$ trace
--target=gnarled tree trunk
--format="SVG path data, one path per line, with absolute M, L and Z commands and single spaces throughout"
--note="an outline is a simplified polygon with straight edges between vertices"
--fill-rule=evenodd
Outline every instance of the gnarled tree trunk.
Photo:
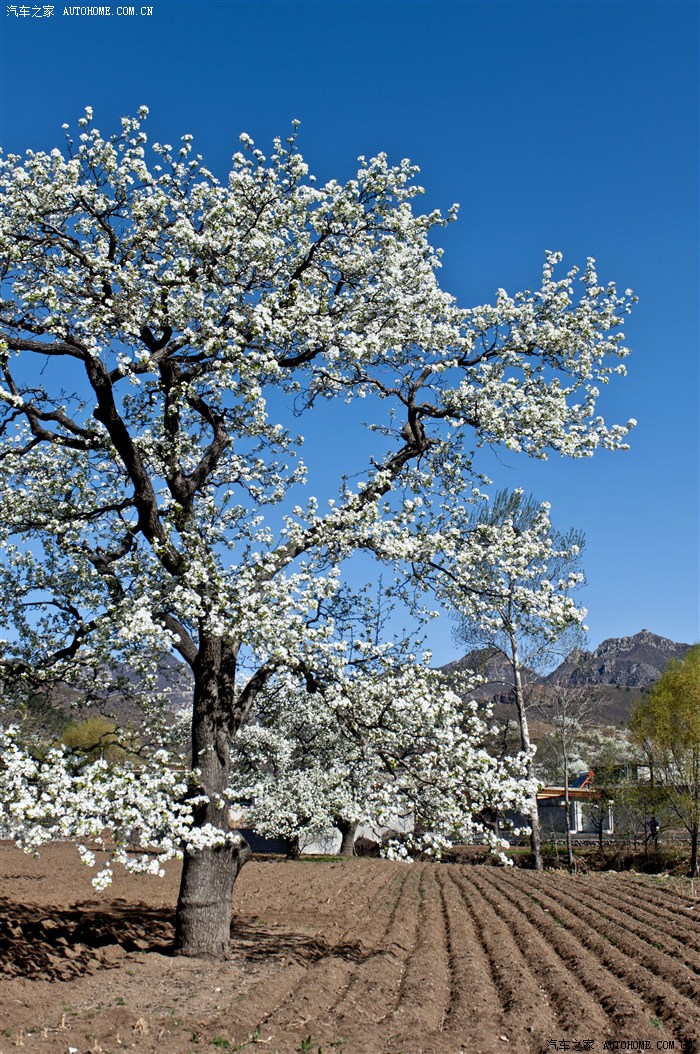
M 335 820 L 335 826 L 340 830 L 342 839 L 340 848 L 339 855 L 349 857 L 354 856 L 354 845 L 357 829 L 359 825 L 357 821 L 350 821 L 339 818 Z
M 230 749 L 236 729 L 232 679 L 223 659 L 221 643 L 216 640 L 203 640 L 193 670 L 195 678 L 192 737 L 192 765 L 201 773 L 198 787 L 193 788 L 193 797 L 202 792 L 208 800 L 195 807 L 195 827 L 210 825 L 222 831 L 222 845 L 198 850 L 184 857 L 176 915 L 175 954 L 215 960 L 226 959 L 229 949 L 233 886 L 241 868 L 252 853 L 244 839 L 237 844 L 231 840 L 232 831 L 228 827 L 228 805 L 226 796 L 230 766 Z
M 240 869 L 251 854 L 248 846 L 244 841 L 241 847 L 226 846 L 219 848 L 198 850 L 195 854 L 186 856 L 184 861 L 177 907 L 175 949 L 177 954 L 219 961 L 227 958 L 229 950 L 233 887 Z

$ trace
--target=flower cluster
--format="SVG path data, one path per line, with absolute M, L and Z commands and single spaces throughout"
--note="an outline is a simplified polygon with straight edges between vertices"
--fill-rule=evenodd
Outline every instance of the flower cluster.
M 139 764 L 109 764 L 105 759 L 89 762 L 65 748 L 51 748 L 43 758 L 25 748 L 18 727 L 11 726 L 0 730 L 0 834 L 11 839 L 28 852 L 35 852 L 48 841 L 71 840 L 78 842 L 82 862 L 94 867 L 100 853 L 100 869 L 92 883 L 100 890 L 109 885 L 116 862 L 130 871 L 161 875 L 164 862 L 207 847 L 240 841 L 235 832 L 194 825 L 194 808 L 202 801 L 187 791 L 193 775 L 174 767 L 166 751 L 158 751 Z
M 517 798 L 517 784 L 478 747 L 482 728 L 456 717 L 456 704 L 415 660 L 371 664 L 351 631 L 364 617 L 347 585 L 347 567 L 359 552 L 384 567 L 390 591 L 421 618 L 414 578 L 452 562 L 477 617 L 490 627 L 492 585 L 517 568 L 547 564 L 551 555 L 543 518 L 523 539 L 504 524 L 466 524 L 486 482 L 472 453 L 484 444 L 503 445 L 542 459 L 552 452 L 587 458 L 597 447 L 622 448 L 632 423 L 607 426 L 595 408 L 600 386 L 625 369 L 623 323 L 634 297 L 598 280 L 593 262 L 561 275 L 559 254 L 547 253 L 540 288 L 511 295 L 499 289 L 492 305 L 463 309 L 436 281 L 441 257 L 430 236 L 457 214 L 419 213 L 417 171 L 409 162 L 361 158 L 355 178 L 318 184 L 298 151 L 296 133 L 274 143 L 269 159 L 244 135 L 225 182 L 209 171 L 185 135 L 179 147 L 147 142 L 144 107 L 112 136 L 101 135 L 88 108 L 65 148 L 0 157 L 0 485 L 1 671 L 8 683 L 81 682 L 86 669 L 135 668 L 153 684 L 155 656 L 174 651 L 194 673 L 191 750 L 206 802 L 185 840 L 195 848 L 215 829 L 223 837 L 232 745 L 283 774 L 298 771 L 294 718 L 299 707 L 319 740 L 313 774 L 290 778 L 270 814 L 280 818 L 297 796 L 298 812 L 320 814 L 322 797 L 363 816 L 405 803 L 420 788 L 420 807 L 437 839 L 490 802 Z M 28 759 L 2 771 L 26 772 L 26 787 L 48 786 L 48 772 L 62 788 L 62 820 L 32 809 L 33 791 L 14 799 L 12 829 L 31 840 L 68 829 L 80 838 L 82 816 L 123 826 L 98 774 L 53 755 L 35 772 Z M 364 467 L 339 465 L 337 496 L 306 497 L 310 479 L 292 423 L 311 420 L 327 399 L 358 428 L 357 401 L 376 447 Z M 541 580 L 518 596 L 529 617 L 558 625 L 579 616 L 567 597 L 571 584 Z M 275 789 L 265 778 L 256 792 L 260 821 Z M 391 802 L 377 763 L 394 772 Z M 179 800 L 163 766 L 162 796 Z M 153 814 L 148 796 L 132 805 Z M 420 746 L 406 761 L 411 735 Z M 71 799 L 69 782 L 86 788 Z M 265 716 L 271 692 L 279 703 Z M 338 765 L 331 762 L 335 728 Z
M 249 723 L 236 739 L 230 798 L 246 802 L 246 824 L 264 833 L 310 843 L 335 826 L 363 824 L 390 829 L 399 819 L 410 817 L 424 833 L 406 836 L 402 844 L 436 857 L 452 840 L 471 841 L 476 836 L 490 838 L 483 816 L 488 808 L 504 813 L 522 808 L 531 789 L 526 774 L 529 758 L 525 753 L 499 760 L 486 750 L 489 712 L 455 693 L 450 677 L 429 667 L 430 656 L 407 655 L 401 645 L 379 648 L 367 640 L 358 642 L 362 660 L 356 667 L 347 661 L 312 692 L 276 685 L 261 697 Z

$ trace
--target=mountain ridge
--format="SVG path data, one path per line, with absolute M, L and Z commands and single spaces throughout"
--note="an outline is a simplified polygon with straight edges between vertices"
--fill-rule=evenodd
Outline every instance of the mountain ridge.
M 670 661 L 683 658 L 692 645 L 680 642 L 676 642 L 643 629 L 634 635 L 617 638 L 607 638 L 591 652 L 575 648 L 555 670 L 543 678 L 544 683 L 557 686 L 574 687 L 585 685 L 609 685 L 621 688 L 645 688 L 656 682 Z
M 682 658 L 693 645 L 673 641 L 644 629 L 633 635 L 617 638 L 606 638 L 594 650 L 573 649 L 556 669 L 543 676 L 530 669 L 523 667 L 524 679 L 527 684 L 545 684 L 566 687 L 578 687 L 582 685 L 606 685 L 621 688 L 644 688 L 656 682 L 670 661 Z M 510 663 L 497 649 L 485 647 L 473 650 L 440 668 L 445 671 L 475 670 L 487 679 L 481 690 L 488 685 L 500 684 L 510 686 L 512 682 Z
M 670 661 L 683 657 L 692 645 L 673 641 L 644 629 L 633 635 L 619 638 L 608 638 L 592 650 L 574 649 L 554 671 L 542 676 L 531 670 L 523 670 L 526 688 L 536 687 L 539 697 L 549 689 L 589 687 L 591 696 L 597 701 L 602 725 L 617 726 L 627 724 L 635 704 L 649 687 L 657 681 Z M 512 720 L 515 702 L 510 667 L 504 656 L 494 650 L 481 648 L 474 650 L 441 668 L 444 672 L 470 670 L 480 673 L 486 680 L 464 697 L 490 701 L 494 716 L 501 721 Z

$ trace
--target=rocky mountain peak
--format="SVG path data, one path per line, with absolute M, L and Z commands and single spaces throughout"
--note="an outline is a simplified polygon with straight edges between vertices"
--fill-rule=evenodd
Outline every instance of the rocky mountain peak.
M 619 638 L 610 638 L 604 641 L 594 650 L 589 652 L 577 649 L 571 652 L 560 666 L 546 678 L 547 683 L 572 686 L 586 684 L 613 685 L 619 687 L 644 687 L 655 682 L 671 660 L 682 658 L 691 645 L 672 641 L 644 629 L 635 635 Z

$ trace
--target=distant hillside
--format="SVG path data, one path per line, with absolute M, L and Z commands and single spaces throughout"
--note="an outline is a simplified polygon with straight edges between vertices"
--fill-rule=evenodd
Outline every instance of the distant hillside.
M 145 702 L 148 696 L 139 675 L 120 663 L 94 671 L 84 672 L 82 682 L 73 685 L 57 682 L 47 687 L 23 685 L 11 692 L 0 681 L 0 694 L 4 694 L 4 719 L 8 722 L 27 722 L 33 736 L 38 741 L 52 741 L 58 739 L 69 722 L 80 720 L 97 712 L 115 720 L 119 726 L 138 726 L 143 719 Z M 158 659 L 155 689 L 157 693 L 169 691 L 166 713 L 174 715 L 191 703 L 193 687 L 192 675 L 188 668 L 172 655 L 164 654 Z
M 658 680 L 665 667 L 671 660 L 683 657 L 691 645 L 672 641 L 654 634 L 645 629 L 633 636 L 606 639 L 592 652 L 576 649 L 552 672 L 543 678 L 530 670 L 524 671 L 527 686 L 537 685 L 546 693 L 547 687 L 590 687 L 590 694 L 599 701 L 598 720 L 601 726 L 617 726 L 628 723 L 633 708 L 642 693 Z M 468 695 L 472 698 L 489 699 L 494 705 L 494 717 L 503 721 L 515 719 L 511 669 L 500 653 L 483 649 L 474 651 L 441 668 L 446 671 L 475 670 L 488 680 Z
M 513 679 L 511 666 L 500 652 L 494 649 L 485 648 L 473 650 L 461 658 L 442 667 L 443 672 L 462 672 L 473 671 L 486 680 L 470 693 L 471 698 L 495 699 L 505 703 L 513 702 Z M 541 683 L 542 679 L 535 671 L 523 668 L 523 679 L 528 685 Z
M 647 630 L 642 630 L 634 636 L 604 640 L 593 652 L 574 650 L 558 668 L 544 679 L 546 683 L 564 686 L 599 685 L 609 685 L 621 688 L 644 688 L 656 682 L 669 662 L 683 657 L 692 645 L 672 641 L 654 634 Z

